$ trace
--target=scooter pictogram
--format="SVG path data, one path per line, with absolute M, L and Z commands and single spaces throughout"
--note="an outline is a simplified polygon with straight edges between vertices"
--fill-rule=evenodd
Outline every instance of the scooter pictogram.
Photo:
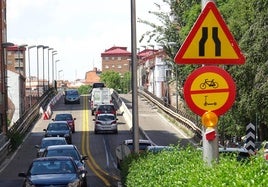
M 208 96 L 206 94 L 205 99 L 204 106 L 212 105 L 216 106 L 218 104 L 215 102 L 210 102 L 212 103 L 207 102 L 207 98 Z

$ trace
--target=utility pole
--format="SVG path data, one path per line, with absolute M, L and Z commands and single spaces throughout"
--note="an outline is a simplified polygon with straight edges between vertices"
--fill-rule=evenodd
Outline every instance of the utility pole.
M 133 136 L 133 140 L 134 150 L 137 154 L 139 151 L 139 131 L 138 104 L 137 82 L 137 55 L 136 36 L 136 2 L 135 0 L 131 0 L 131 48 L 132 58 L 131 56 L 132 66 L 132 108 L 133 106 L 132 113 L 132 120 Z

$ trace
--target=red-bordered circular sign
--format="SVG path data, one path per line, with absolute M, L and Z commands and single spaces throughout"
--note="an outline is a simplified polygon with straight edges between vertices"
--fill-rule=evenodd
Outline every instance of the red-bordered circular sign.
M 212 111 L 219 116 L 223 114 L 232 106 L 235 99 L 236 91 L 236 87 L 234 82 L 232 78 L 228 72 L 223 69 L 216 66 L 204 66 L 193 71 L 188 77 L 185 83 L 184 88 L 184 94 L 185 100 L 190 109 L 195 113 L 201 116 L 208 111 Z

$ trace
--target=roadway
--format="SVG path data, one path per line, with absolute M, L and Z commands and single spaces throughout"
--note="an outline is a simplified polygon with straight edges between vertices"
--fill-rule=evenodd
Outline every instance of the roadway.
M 65 105 L 61 98 L 52 110 L 53 112 L 52 118 L 57 113 L 70 112 L 76 119 L 76 131 L 73 135 L 73 144 L 75 144 L 83 155 L 88 155 L 89 159 L 86 161 L 88 173 L 88 186 L 96 187 L 111 186 L 118 186 L 120 183 L 120 172 L 116 167 L 116 163 L 115 148 L 125 139 L 131 139 L 133 136 L 130 129 L 129 122 L 124 119 L 123 114 L 126 111 L 118 111 L 118 134 L 94 134 L 94 128 L 90 111 L 87 96 L 82 96 L 81 100 L 81 104 L 73 104 Z M 19 172 L 26 171 L 31 162 L 36 156 L 36 150 L 34 146 L 40 143 L 44 133 L 43 129 L 45 129 L 50 120 L 44 120 L 40 118 L 25 139 L 23 143 L 14 154 L 7 158 L 5 162 L 1 164 L 0 177 L 0 187 L 7 187 L 22 186 L 23 179 L 17 176 Z M 192 140 L 178 127 L 175 126 L 164 118 L 158 111 L 158 109 L 143 98 L 139 97 L 138 102 L 139 120 L 139 124 L 143 131 L 145 136 L 158 145 L 163 145 L 178 144 L 178 142 L 185 144 Z M 132 102 L 131 101 L 131 94 L 121 95 L 122 99 L 131 111 Z

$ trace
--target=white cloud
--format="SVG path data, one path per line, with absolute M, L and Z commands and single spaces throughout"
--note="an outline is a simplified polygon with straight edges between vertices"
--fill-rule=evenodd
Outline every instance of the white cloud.
M 104 50 L 116 45 L 128 47 L 128 50 L 131 51 L 131 24 L 130 15 L 131 1 L 123 0 L 100 0 L 96 1 L 86 0 L 20 0 L 7 0 L 7 19 L 8 41 L 18 44 L 38 45 L 41 44 L 51 47 L 59 52 L 56 56 L 59 60 L 57 70 L 63 70 L 65 79 L 72 80 L 79 78 L 84 78 L 86 72 L 93 69 L 93 65 L 101 69 L 101 54 Z M 162 2 L 162 0 L 136 0 L 136 18 L 140 17 L 151 20 L 155 19 L 147 12 L 155 9 L 154 2 Z M 140 35 L 150 29 L 144 25 L 137 24 L 137 43 Z M 36 68 L 33 64 L 31 72 L 36 72 Z M 30 55 L 34 55 L 33 51 Z

